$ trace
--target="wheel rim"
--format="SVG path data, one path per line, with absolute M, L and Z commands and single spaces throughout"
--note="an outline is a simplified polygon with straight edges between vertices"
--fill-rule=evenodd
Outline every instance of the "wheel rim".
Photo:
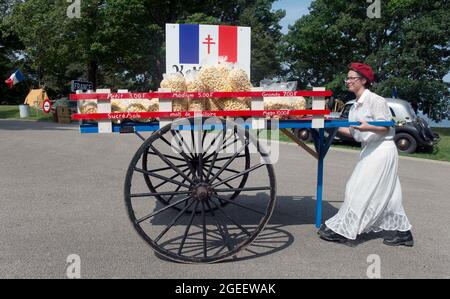
M 405 138 L 402 138 L 398 140 L 397 143 L 398 148 L 402 151 L 406 151 L 410 147 L 410 143 L 411 144 L 409 140 Z
M 301 140 L 305 140 L 309 139 L 309 132 L 306 130 L 301 130 L 299 136 Z
M 156 144 L 171 142 L 168 137 L 172 136 L 178 144 L 183 144 L 177 131 L 167 126 L 154 134 L 140 147 L 130 163 L 125 182 L 125 199 L 130 219 L 138 233 L 158 253 L 173 260 L 191 263 L 206 263 L 219 261 L 234 255 L 251 243 L 264 228 L 273 212 L 276 196 L 275 178 L 272 166 L 268 161 L 268 156 L 254 137 L 246 134 L 245 130 L 237 126 L 233 127 L 239 140 L 237 148 L 233 154 L 225 153 L 222 159 L 218 151 L 213 150 L 210 160 L 206 159 L 211 154 L 205 149 L 197 154 L 181 150 L 176 154 L 163 154 Z M 153 159 L 164 164 L 179 176 L 174 178 L 146 171 L 139 166 L 146 155 L 148 161 Z M 170 179 L 166 185 L 168 191 L 148 192 L 148 182 L 142 174 L 150 175 L 153 188 L 155 179 Z M 250 154 L 259 157 L 253 165 L 242 153 L 248 151 L 250 146 L 254 146 L 255 152 Z M 207 168 L 200 166 L 196 168 L 188 164 L 188 157 L 202 165 L 204 159 L 210 162 Z M 225 169 L 237 161 L 241 164 L 242 170 L 227 173 Z M 234 123 L 221 120 L 223 125 L 229 125 Z M 220 168 L 214 174 L 215 165 Z M 185 163 L 176 159 L 181 156 Z M 237 158 L 242 154 L 241 161 Z

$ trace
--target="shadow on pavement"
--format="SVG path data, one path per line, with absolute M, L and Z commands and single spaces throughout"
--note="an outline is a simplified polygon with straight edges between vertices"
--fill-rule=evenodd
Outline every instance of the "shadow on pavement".
M 239 257 L 235 256 L 221 261 L 226 262 L 246 260 L 274 254 L 287 248 L 294 243 L 294 236 L 284 228 L 293 225 L 308 225 L 315 224 L 315 210 L 316 200 L 311 196 L 279 196 L 273 213 L 264 230 L 260 232 L 254 241 L 239 252 Z M 229 217 L 245 229 L 251 232 L 255 230 L 260 222 L 262 216 L 234 205 L 228 205 L 224 207 Z M 179 211 L 169 209 L 155 217 L 147 223 L 148 227 L 144 231 L 150 234 L 153 238 L 166 228 L 173 224 L 173 220 L 177 217 Z M 189 218 L 187 214 L 185 218 L 177 219 L 176 224 L 169 229 L 175 234 L 157 245 L 170 250 L 177 250 L 180 245 L 186 228 L 189 224 Z M 220 251 L 221 246 L 226 251 L 222 238 L 224 233 L 219 232 L 217 223 L 213 217 L 206 217 L 205 224 L 208 228 L 207 233 L 208 252 Z M 198 222 L 194 221 L 187 237 L 189 241 L 188 251 L 195 252 L 194 256 L 202 257 L 203 242 L 202 223 L 200 218 Z M 256 210 L 264 210 L 265 206 L 261 204 L 265 199 L 260 194 L 256 196 L 239 196 L 239 202 Z M 221 222 L 231 236 L 237 240 L 234 245 L 249 237 L 244 234 L 242 229 L 231 222 L 227 223 L 223 217 Z M 323 219 L 327 219 L 336 214 L 338 210 L 327 202 L 323 202 Z M 154 211 L 159 210 L 165 206 L 158 203 Z M 160 254 L 156 253 L 159 258 L 171 261 Z M 221 213 L 216 211 L 216 216 Z
M 287 248 L 294 243 L 294 237 L 287 231 L 282 229 L 283 225 L 268 225 L 258 236 L 252 243 L 239 252 L 239 256 L 236 255 L 230 258 L 219 261 L 221 263 L 225 263 L 241 261 L 257 258 L 274 254 Z M 155 252 L 155 255 L 159 258 L 166 261 L 178 263 L 182 263 L 167 258 L 159 253 Z

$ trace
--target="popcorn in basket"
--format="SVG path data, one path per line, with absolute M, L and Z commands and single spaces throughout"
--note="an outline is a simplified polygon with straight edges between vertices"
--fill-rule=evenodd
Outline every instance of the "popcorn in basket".
M 161 82 L 160 86 L 163 88 L 169 89 L 173 92 L 187 92 L 187 86 L 185 78 L 179 73 L 172 74 L 163 74 L 164 79 Z M 189 103 L 187 98 L 178 99 L 173 101 L 172 107 L 174 112 L 187 111 Z
M 207 90 L 205 86 L 201 80 L 199 79 L 198 72 L 194 71 L 192 71 L 185 76 L 187 87 L 187 91 L 190 92 L 206 92 Z M 201 98 L 199 99 L 189 99 L 189 105 L 188 110 L 191 111 L 197 111 L 210 110 L 209 107 L 209 103 L 208 99 Z
M 269 110 L 306 110 L 306 100 L 302 97 L 264 97 L 264 109 Z M 270 80 L 262 80 L 260 84 L 263 90 L 278 91 L 295 91 L 297 88 L 297 81 L 284 82 L 277 83 Z M 289 116 L 287 117 L 277 117 L 275 118 L 287 119 L 297 119 L 302 116 Z
M 222 68 L 220 70 L 215 66 L 206 65 L 202 67 L 198 74 L 198 78 L 204 87 L 206 92 L 221 92 L 226 91 L 226 84 L 225 82 L 227 75 L 226 71 Z M 221 101 L 223 99 L 210 99 L 207 101 L 210 110 L 216 111 L 223 110 L 223 107 Z
M 243 92 L 247 91 L 251 91 L 252 86 L 247 74 L 243 69 L 234 68 L 229 72 L 228 77 L 226 81 L 226 91 Z M 223 110 L 246 110 L 250 109 L 250 103 L 251 99 L 247 98 L 233 98 L 229 99 L 223 99 Z

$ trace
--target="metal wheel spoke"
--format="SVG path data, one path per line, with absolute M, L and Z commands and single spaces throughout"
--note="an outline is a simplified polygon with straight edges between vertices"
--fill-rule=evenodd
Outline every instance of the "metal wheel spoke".
M 240 139 L 238 138 L 236 138 L 236 132 L 234 135 L 235 139 L 231 142 L 227 144 L 224 145 L 220 150 L 220 151 L 224 150 L 230 146 L 236 143 L 238 143 L 236 142 Z
M 172 221 L 158 236 L 154 241 L 156 243 L 163 237 L 178 220 L 186 211 L 194 202 L 195 201 L 191 201 L 190 204 L 184 207 Z
M 163 180 L 163 181 L 166 180 L 176 185 L 177 185 L 188 188 L 189 190 L 190 186 L 184 184 L 172 179 L 156 174 L 153 173 L 139 168 L 137 167 L 135 167 L 134 170 L 141 173 L 157 178 Z
M 271 187 L 248 187 L 246 188 L 240 188 L 222 189 L 215 189 L 214 191 L 218 193 L 235 192 L 261 191 L 266 191 L 271 190 Z
M 185 233 L 184 233 L 182 241 L 179 248 L 178 253 L 180 255 L 182 254 L 182 250 L 183 248 L 187 237 L 191 226 L 193 222 L 195 216 L 199 203 L 199 201 L 197 201 L 193 210 L 192 210 L 190 219 L 187 227 L 186 228 Z
M 206 138 L 208 131 L 207 130 L 203 130 L 202 143 L 202 147 L 204 144 L 204 142 Z
M 228 171 L 234 173 L 239 173 L 241 172 L 233 169 L 227 168 L 223 171 Z M 215 169 L 221 169 L 221 167 L 215 166 L 211 167 Z M 207 167 L 211 165 L 205 164 L 206 168 Z
M 225 183 L 226 186 L 230 188 L 235 188 L 227 183 Z M 219 181 L 223 181 L 222 180 L 219 175 L 217 178 Z M 206 170 L 205 166 L 203 169 Z M 215 174 L 211 172 L 214 176 Z
M 199 153 L 198 157 L 199 161 L 198 160 L 199 165 L 198 170 L 198 175 L 201 181 L 203 180 L 204 173 L 203 172 L 203 168 L 204 162 L 203 157 L 203 153 Z
M 192 167 L 190 163 L 190 162 L 193 158 L 192 153 L 190 158 L 189 158 L 183 150 L 181 145 L 181 151 L 179 154 L 184 158 L 186 162 L 189 165 L 192 175 L 193 173 L 194 179 L 198 179 L 197 178 L 195 171 Z M 180 144 L 180 141 L 178 137 L 180 132 L 172 130 L 170 131 L 173 136 L 178 144 Z M 181 139 L 183 143 L 186 147 L 186 149 L 189 149 L 184 140 L 182 139 Z M 193 183 L 192 180 L 191 182 Z M 182 138 L 182 136 L 180 137 Z
M 170 182 L 166 180 L 154 187 L 154 189 L 156 189 Z M 179 173 L 176 174 L 169 179 L 173 179 L 181 175 L 177 174 Z M 189 170 L 189 167 L 183 170 L 182 169 L 183 174 L 186 170 Z M 184 178 L 184 180 L 183 183 L 185 180 Z
M 226 168 L 230 165 L 243 150 L 248 146 L 249 140 L 246 140 L 244 145 L 228 160 L 216 174 L 211 180 L 212 183 L 224 170 Z
M 229 181 L 233 180 L 237 178 L 253 171 L 265 165 L 265 164 L 260 163 L 240 173 L 227 178 L 220 182 L 213 185 L 214 188 L 223 184 Z
M 199 150 L 197 148 L 195 142 L 195 134 L 194 129 L 191 129 L 192 146 L 193 152 L 194 152 L 193 155 L 195 157 L 199 156 L 198 155 Z
M 185 159 L 179 158 L 174 156 L 168 155 L 163 155 L 167 158 L 168 158 L 179 161 L 186 162 Z M 148 151 L 148 155 L 149 154 L 153 155 L 158 156 L 156 155 L 160 156 L 159 155 L 153 152 Z
M 214 194 L 212 195 L 217 198 L 225 201 L 229 203 L 237 206 L 254 212 L 263 215 L 265 215 L 265 213 L 252 208 L 246 206 L 238 203 L 232 200 L 227 199 L 223 198 L 220 197 Z
M 145 142 L 146 139 L 140 134 L 138 132 L 134 132 L 136 136 L 137 134 L 138 138 L 139 138 L 143 141 Z
M 211 174 L 212 168 L 215 164 L 217 157 L 219 153 L 219 151 L 214 151 L 213 158 L 211 162 L 210 161 L 210 165 L 206 176 L 206 181 L 208 181 Z M 203 159 L 206 161 L 208 161 L 208 158 Z M 221 131 L 224 132 L 226 135 L 226 131 Z
M 206 150 L 203 152 L 207 153 L 211 148 L 214 144 L 219 136 L 223 134 L 221 132 L 215 136 L 212 141 L 208 146 Z M 204 141 L 203 139 L 203 143 L 204 145 Z
M 170 167 L 163 167 L 165 168 L 160 168 L 152 170 L 147 170 L 145 171 L 154 172 L 158 172 L 173 169 Z M 187 167 L 187 164 L 183 164 L 179 165 L 174 165 L 178 168 L 185 167 Z
M 226 157 L 221 157 L 216 159 L 216 162 L 219 161 L 227 160 L 233 157 L 234 156 L 230 156 Z M 242 158 L 246 157 L 245 153 L 244 155 L 239 155 L 235 157 L 237 158 Z
M 170 148 L 172 148 L 172 144 L 163 136 L 160 136 L 160 139 L 164 141 L 163 142 L 167 144 Z M 184 151 L 182 149 L 181 147 L 181 149 L 184 154 Z M 181 135 L 181 137 L 183 141 L 183 137 Z M 193 159 L 192 153 L 191 156 Z M 184 144 L 187 146 L 185 142 Z M 188 147 L 187 149 L 189 149 Z
M 140 223 L 149 219 L 171 208 L 191 198 L 191 196 L 186 197 L 172 204 L 166 206 L 157 211 L 154 212 L 148 215 L 143 217 L 136 221 L 137 224 L 141 224 Z
M 222 141 L 222 146 L 232 137 L 236 135 L 236 131 L 232 131 L 234 132 L 229 136 L 225 138 L 224 138 L 223 143 Z M 204 159 L 207 160 L 215 154 L 213 153 L 211 154 Z M 224 149 L 227 148 L 225 147 L 227 146 L 223 147 L 219 150 L 218 150 L 214 152 L 219 152 Z M 224 137 L 226 136 L 226 130 L 221 131 L 225 133 L 224 135 L 223 133 Z M 220 135 L 219 133 L 218 135 L 215 139 Z M 212 145 L 211 143 L 210 147 Z
M 209 164 L 209 169 L 208 169 L 206 177 L 206 181 L 208 181 L 211 174 L 213 168 L 216 161 L 216 160 L 218 153 L 217 151 L 214 155 L 210 165 Z
M 177 144 L 180 144 L 179 140 L 185 146 L 186 150 L 190 151 L 189 147 L 185 141 L 183 137 L 178 130 L 171 130 L 172 135 L 173 135 L 177 142 Z M 186 152 L 183 150 L 183 146 L 181 146 L 182 153 L 184 154 L 189 158 L 187 155 L 189 154 L 191 156 L 190 159 L 193 159 L 194 157 L 194 155 L 190 152 Z
M 172 144 L 163 136 L 160 136 L 160 139 L 164 141 L 163 142 L 167 144 L 170 148 L 172 148 Z M 183 147 L 181 147 L 181 151 L 184 153 Z M 182 135 L 181 137 L 184 143 L 184 141 Z M 183 144 L 185 144 L 187 149 L 189 149 L 185 143 Z M 191 156 L 192 158 L 192 155 Z
M 161 134 L 160 138 L 163 142 L 167 144 L 170 148 L 172 148 L 172 144 L 163 136 Z
M 229 234 L 228 237 L 226 231 L 223 230 L 219 222 L 219 218 L 217 217 L 216 216 L 210 204 L 209 205 L 209 201 L 206 201 L 206 205 L 207 205 L 212 216 L 215 222 L 220 234 L 221 235 L 224 242 L 224 243 L 229 250 L 232 250 L 232 246 L 230 245 L 228 241 L 229 239 Z M 225 227 L 226 229 L 226 224 Z
M 167 159 L 164 155 L 151 145 L 150 146 L 154 152 L 158 154 L 163 161 L 169 166 L 170 166 L 179 174 L 184 178 L 185 178 L 192 184 L 194 184 L 194 182 L 182 172 L 177 168 L 176 168 L 174 164 Z M 192 169 L 190 165 L 189 165 L 190 168 L 192 172 Z M 190 162 L 186 160 L 187 164 L 188 163 Z
M 170 202 L 173 198 L 175 195 L 176 194 L 172 194 L 171 196 L 167 201 L 167 203 L 171 203 Z M 178 190 L 182 187 L 180 186 L 178 186 L 176 190 L 175 191 L 175 192 L 180 191 Z M 181 182 L 183 183 L 187 180 L 185 179 Z M 190 172 L 190 170 L 188 174 L 189 176 Z M 187 202 L 186 203 L 187 205 Z
M 241 225 L 234 220 L 225 212 L 223 208 L 218 205 L 213 201 L 211 199 L 211 201 L 218 209 L 221 213 L 235 225 L 239 228 L 245 233 L 249 236 L 251 236 L 251 233 Z
M 205 206 L 202 200 L 201 204 L 202 206 L 201 213 L 202 217 L 203 235 L 203 252 L 205 259 L 207 256 L 207 234 L 206 219 Z
M 174 191 L 166 192 L 148 193 L 142 193 L 130 194 L 130 198 L 149 197 L 153 197 L 160 196 L 176 194 L 174 195 L 184 194 L 188 194 L 192 192 L 189 190 L 186 191 L 185 191 L 173 192 Z

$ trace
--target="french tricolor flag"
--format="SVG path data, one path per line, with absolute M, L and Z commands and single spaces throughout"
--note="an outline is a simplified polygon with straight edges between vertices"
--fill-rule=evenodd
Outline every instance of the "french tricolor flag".
M 5 82 L 10 89 L 16 84 L 26 79 L 24 77 L 23 74 L 19 71 L 21 70 L 16 70 Z
M 173 71 L 175 65 L 179 67 L 183 66 L 187 67 L 191 66 L 215 64 L 225 57 L 227 62 L 236 64 L 245 70 L 250 74 L 251 30 L 249 27 L 245 27 L 214 25 L 184 24 L 166 24 L 166 44 L 167 72 Z

